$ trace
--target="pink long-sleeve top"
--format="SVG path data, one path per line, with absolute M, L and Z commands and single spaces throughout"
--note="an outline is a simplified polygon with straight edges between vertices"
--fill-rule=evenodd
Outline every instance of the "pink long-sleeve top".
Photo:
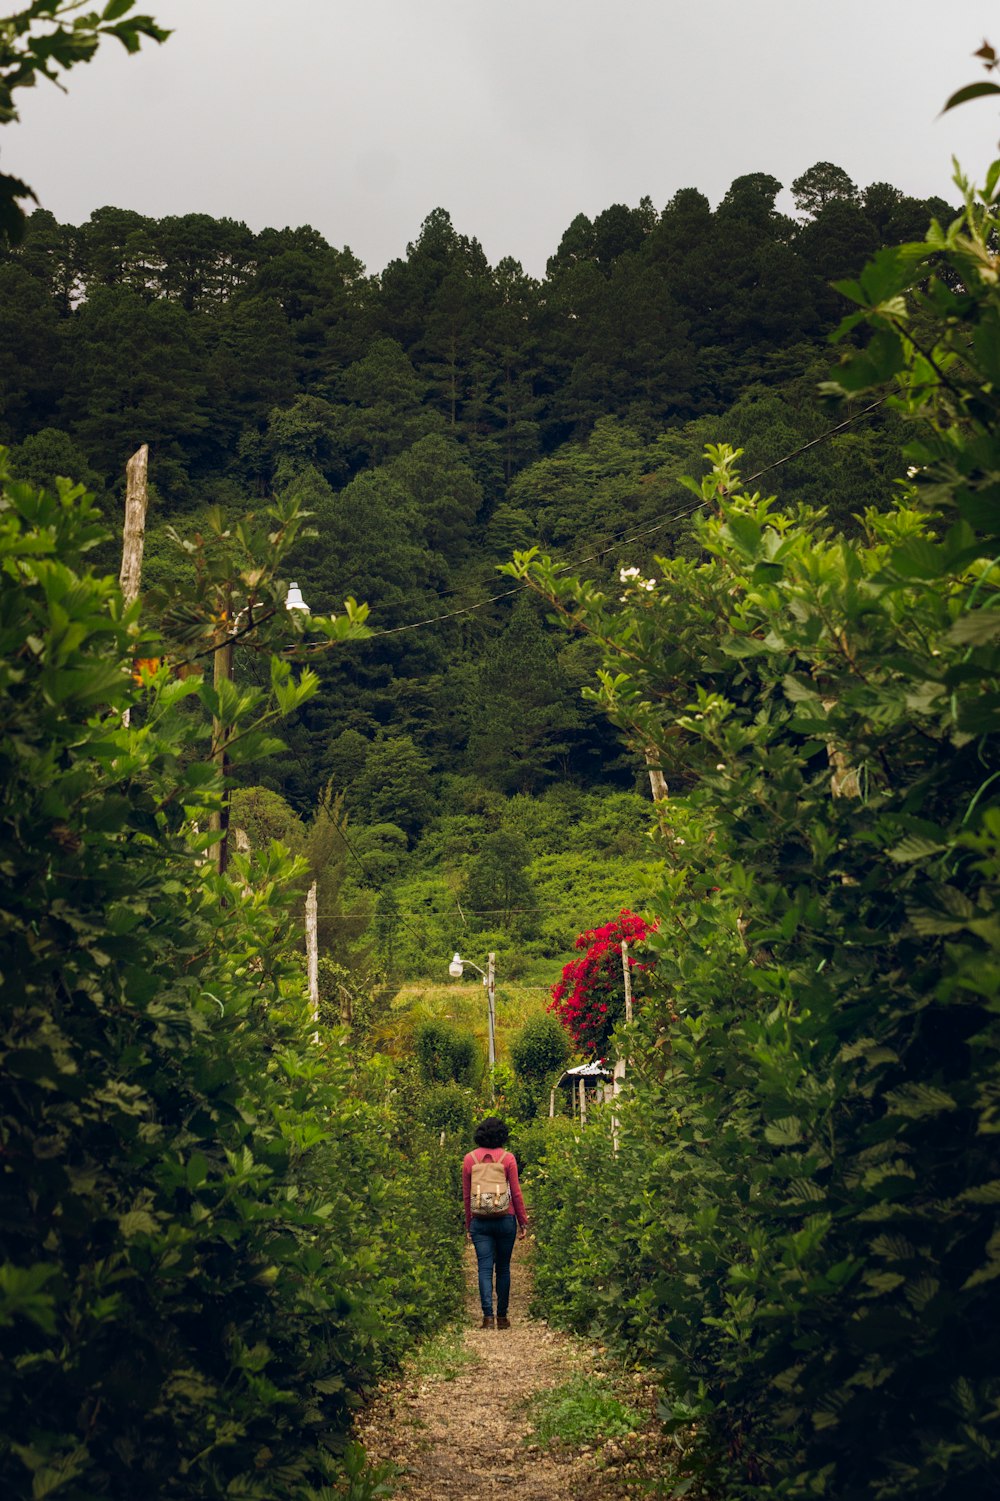
M 519 1225 L 527 1226 L 527 1215 L 519 1184 L 518 1170 L 516 1160 L 511 1153 L 504 1148 L 478 1148 L 466 1155 L 463 1161 L 463 1190 L 466 1231 L 471 1228 L 471 1175 L 473 1162 L 498 1161 L 502 1159 L 511 1196 L 511 1206 L 506 1213 L 516 1216 Z

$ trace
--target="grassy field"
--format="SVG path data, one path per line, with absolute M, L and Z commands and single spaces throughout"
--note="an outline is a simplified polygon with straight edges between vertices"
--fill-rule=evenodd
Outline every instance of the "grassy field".
M 486 991 L 478 976 L 461 981 L 446 983 L 414 982 L 403 985 L 392 1003 L 388 1018 L 376 1029 L 375 1040 L 381 1049 L 395 1056 L 406 1052 L 415 1029 L 427 1020 L 444 1021 L 474 1035 L 485 1056 L 488 1044 Z M 548 986 L 498 982 L 496 988 L 496 1043 L 498 1060 L 508 1061 L 510 1041 L 529 1017 L 544 1012 L 550 998 Z

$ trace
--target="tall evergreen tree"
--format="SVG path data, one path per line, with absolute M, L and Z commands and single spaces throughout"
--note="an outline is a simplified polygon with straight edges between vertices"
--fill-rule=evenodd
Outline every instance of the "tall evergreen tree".
M 517 602 L 509 623 L 482 655 L 469 738 L 469 763 L 486 784 L 506 793 L 538 791 L 552 777 L 559 762 L 568 755 L 573 732 L 580 727 L 581 717 L 576 695 L 561 667 L 554 642 L 543 630 L 534 604 L 523 595 Z

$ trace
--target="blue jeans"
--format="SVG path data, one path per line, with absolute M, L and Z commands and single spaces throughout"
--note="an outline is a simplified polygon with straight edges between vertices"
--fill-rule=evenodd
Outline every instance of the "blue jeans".
M 477 1256 L 479 1290 L 483 1314 L 489 1318 L 493 1312 L 493 1278 L 495 1269 L 497 1312 L 498 1316 L 507 1316 L 510 1288 L 510 1263 L 517 1232 L 517 1218 L 511 1213 L 500 1217 L 472 1217 L 470 1232 Z

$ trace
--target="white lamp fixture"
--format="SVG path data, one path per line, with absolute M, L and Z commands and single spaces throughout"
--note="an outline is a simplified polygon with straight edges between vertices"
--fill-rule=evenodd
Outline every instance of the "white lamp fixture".
M 456 951 L 449 965 L 449 975 L 453 978 L 460 978 L 463 973 L 463 962 Z
M 286 595 L 285 606 L 287 611 L 299 611 L 310 613 L 309 608 L 303 597 L 297 582 L 291 582 Z

